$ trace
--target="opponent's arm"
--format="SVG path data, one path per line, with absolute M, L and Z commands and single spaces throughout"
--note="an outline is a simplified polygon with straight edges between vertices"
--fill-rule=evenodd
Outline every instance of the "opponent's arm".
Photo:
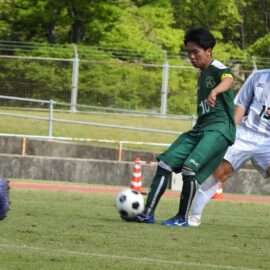
M 236 105 L 235 108 L 234 116 L 235 124 L 238 125 L 245 114 L 245 108 L 242 107 L 238 105 Z
M 234 82 L 234 81 L 233 77 L 226 77 L 213 89 L 208 97 L 207 101 L 209 106 L 214 107 L 215 105 L 217 95 L 221 93 L 225 92 L 230 88 L 231 88 Z

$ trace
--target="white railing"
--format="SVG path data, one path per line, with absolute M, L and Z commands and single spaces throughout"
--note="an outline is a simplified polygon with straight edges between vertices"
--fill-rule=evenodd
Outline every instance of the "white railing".
M 0 112 L 0 115 L 5 116 L 9 116 L 21 118 L 34 119 L 48 121 L 48 136 L 46 137 L 53 138 L 53 122 L 60 122 L 64 123 L 75 124 L 95 126 L 107 128 L 111 128 L 131 130 L 145 132 L 157 133 L 170 134 L 181 134 L 181 131 L 165 130 L 160 129 L 142 128 L 130 126 L 114 125 L 95 122 L 78 121 L 56 118 L 54 118 L 54 105 L 62 105 L 66 106 L 71 104 L 66 103 L 62 103 L 51 100 L 44 100 L 25 98 L 6 96 L 0 95 L 0 99 L 4 99 L 20 101 L 35 102 L 37 103 L 48 104 L 49 117 L 38 116 L 22 114 L 9 113 L 5 112 Z M 170 118 L 185 119 L 191 119 L 191 126 L 195 125 L 196 118 L 195 116 L 173 115 L 168 115 L 166 116 L 158 114 L 145 113 L 143 114 L 150 115 Z M 89 106 L 86 105 L 82 105 L 84 109 Z M 135 111 L 130 112 L 134 115 Z M 141 115 L 144 113 L 140 112 L 139 114 Z M 80 105 L 76 106 L 80 108 Z M 125 112 L 129 112 L 126 109 Z M 91 109 L 91 106 L 88 108 Z M 114 109 L 117 110 L 119 109 Z
M 64 137 L 50 136 L 29 135 L 17 134 L 16 134 L 0 133 L 0 137 L 11 137 L 22 138 L 22 146 L 21 155 L 25 156 L 26 150 L 26 141 L 27 139 L 46 140 L 67 141 L 78 142 L 96 142 L 101 143 L 116 144 L 118 147 L 118 161 L 121 161 L 122 159 L 123 146 L 126 145 L 142 145 L 160 147 L 167 147 L 171 144 L 159 143 L 145 142 L 117 140 L 105 140 L 101 139 L 81 138 Z

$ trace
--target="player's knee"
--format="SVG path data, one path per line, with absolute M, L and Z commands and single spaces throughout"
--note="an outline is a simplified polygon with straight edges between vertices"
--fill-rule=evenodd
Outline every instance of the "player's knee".
M 171 171 L 168 170 L 160 166 L 158 166 L 156 172 L 157 175 L 161 175 L 170 176 L 171 175 Z
M 219 180 L 219 181 L 223 183 L 224 182 L 229 178 L 233 171 L 233 167 L 232 166 L 228 161 L 224 160 L 223 160 L 219 166 L 213 174 L 214 178 Z
M 183 183 L 183 184 L 187 183 L 189 184 L 193 183 L 196 187 L 196 176 L 195 172 L 193 172 L 190 168 L 186 167 L 185 166 L 182 170 L 182 174 L 183 178 L 182 177 Z
M 183 176 L 195 176 L 195 172 L 190 168 L 185 166 L 181 169 L 183 170 L 181 171 Z

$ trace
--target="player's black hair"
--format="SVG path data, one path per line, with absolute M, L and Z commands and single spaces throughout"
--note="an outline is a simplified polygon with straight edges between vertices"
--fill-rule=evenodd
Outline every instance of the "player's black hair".
M 201 27 L 197 28 L 192 28 L 187 31 L 185 35 L 184 42 L 184 43 L 186 46 L 188 42 L 193 42 L 195 43 L 204 49 L 212 48 L 213 49 L 216 43 L 216 39 L 215 38 L 211 32 L 205 28 Z

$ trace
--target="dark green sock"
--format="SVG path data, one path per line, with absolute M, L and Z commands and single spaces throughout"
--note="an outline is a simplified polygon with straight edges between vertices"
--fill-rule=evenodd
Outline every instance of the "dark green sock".
M 164 193 L 167 187 L 168 181 L 171 174 L 171 172 L 160 167 L 158 167 L 156 173 L 156 174 L 153 179 L 150 189 L 147 199 L 145 207 L 144 214 L 148 215 L 153 214 L 157 206 L 160 199 Z
M 192 201 L 195 195 L 197 187 L 196 176 L 194 175 L 183 175 L 183 183 L 182 190 L 180 198 L 179 209 L 178 215 L 182 218 L 186 220 L 187 220 L 188 217 L 188 213 L 190 209 Z

